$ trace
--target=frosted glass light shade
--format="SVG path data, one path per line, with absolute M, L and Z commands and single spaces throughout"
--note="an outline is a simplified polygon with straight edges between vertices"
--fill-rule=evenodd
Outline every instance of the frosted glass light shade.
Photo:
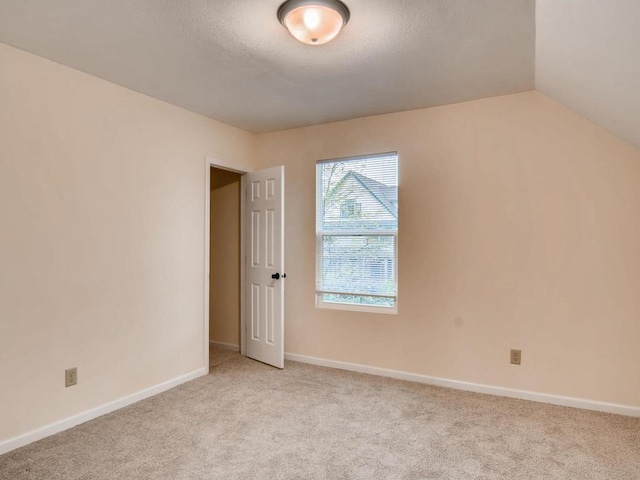
M 322 45 L 335 38 L 349 19 L 349 11 L 343 3 L 336 0 L 289 0 L 282 5 L 278 11 L 278 17 L 280 21 L 297 40 L 309 45 Z

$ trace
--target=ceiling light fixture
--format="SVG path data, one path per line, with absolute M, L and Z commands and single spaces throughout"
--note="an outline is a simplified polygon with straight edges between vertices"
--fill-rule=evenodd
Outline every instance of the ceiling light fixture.
M 334 39 L 348 22 L 350 17 L 350 12 L 346 5 L 338 0 L 288 0 L 279 7 L 277 14 L 279 20 L 297 40 L 309 45 L 322 45 Z

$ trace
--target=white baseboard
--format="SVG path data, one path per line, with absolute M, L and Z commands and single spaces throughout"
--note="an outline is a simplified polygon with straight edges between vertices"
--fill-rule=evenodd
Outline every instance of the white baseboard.
M 0 442 L 0 455 L 29 444 L 36 441 L 55 434 L 137 402 L 146 398 L 150 397 L 207 374 L 207 370 L 201 368 L 195 371 L 140 391 L 105 404 L 80 413 L 10 439 Z
M 472 392 L 526 400 L 543 403 L 635 417 L 640 417 L 640 407 L 602 402 L 584 399 L 547 394 L 501 387 L 473 383 L 441 378 L 418 374 L 363 365 L 325 359 L 290 353 L 285 353 L 285 359 L 315 365 L 386 377 L 414 382 Z
M 240 352 L 240 345 L 233 344 L 220 342 L 210 341 L 209 344 L 214 347 L 225 350 Z

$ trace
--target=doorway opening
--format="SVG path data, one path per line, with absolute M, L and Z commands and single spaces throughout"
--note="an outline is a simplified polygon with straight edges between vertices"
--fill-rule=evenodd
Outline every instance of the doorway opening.
M 242 251 L 241 232 L 241 208 L 242 174 L 211 166 L 210 171 L 210 200 L 209 223 L 210 240 L 209 249 L 209 365 L 210 369 L 240 354 L 241 346 L 241 255 Z
M 215 356 L 221 350 L 243 355 L 278 368 L 284 368 L 284 249 L 284 167 L 280 166 L 254 171 L 206 157 L 205 162 L 205 210 L 204 249 L 205 255 L 204 284 L 203 361 L 205 368 L 210 369 L 211 352 Z

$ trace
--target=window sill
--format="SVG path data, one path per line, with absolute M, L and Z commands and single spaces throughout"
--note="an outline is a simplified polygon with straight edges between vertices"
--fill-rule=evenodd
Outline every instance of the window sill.
M 350 311 L 354 312 L 393 315 L 398 315 L 397 301 L 395 307 L 382 307 L 346 304 L 326 302 L 320 300 L 316 297 L 316 308 L 332 310 Z

